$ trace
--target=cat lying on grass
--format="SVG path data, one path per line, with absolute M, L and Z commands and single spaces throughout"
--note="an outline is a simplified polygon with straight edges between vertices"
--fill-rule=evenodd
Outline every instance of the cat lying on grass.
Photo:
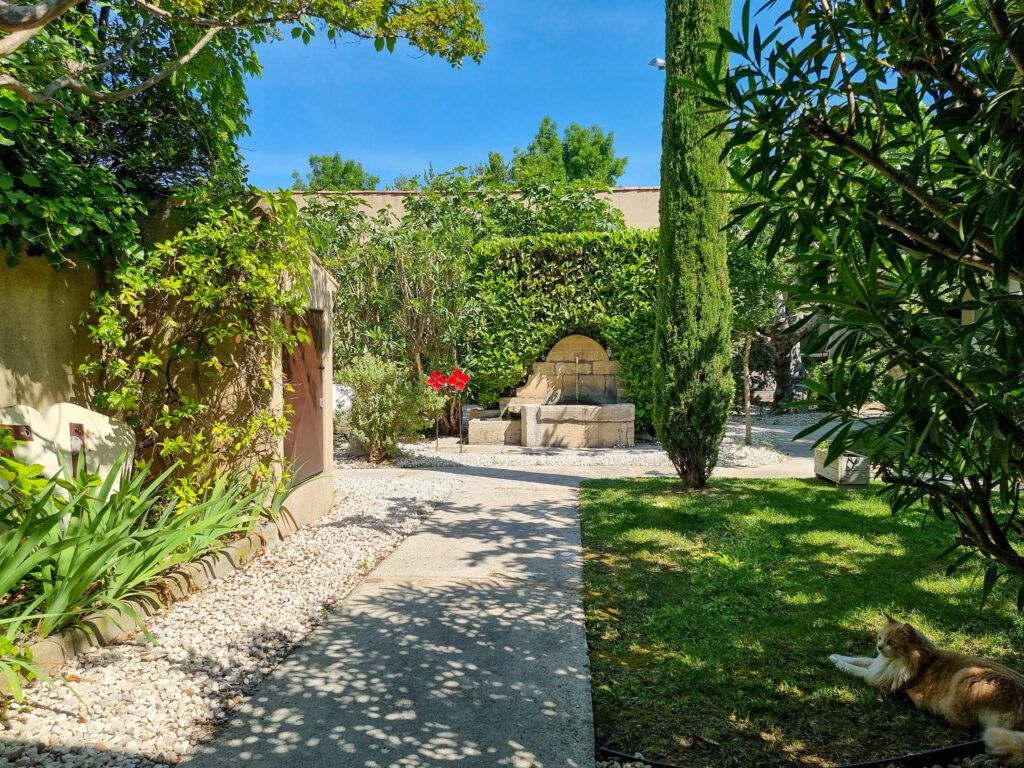
M 1024 675 L 996 662 L 939 649 L 930 639 L 912 625 L 885 615 L 886 624 L 878 633 L 876 646 L 879 654 L 874 658 L 850 657 L 833 654 L 828 658 L 838 668 L 867 682 L 887 694 L 903 693 L 919 708 L 942 715 L 952 724 L 964 727 L 982 727 L 988 751 L 1006 765 L 1024 766 Z

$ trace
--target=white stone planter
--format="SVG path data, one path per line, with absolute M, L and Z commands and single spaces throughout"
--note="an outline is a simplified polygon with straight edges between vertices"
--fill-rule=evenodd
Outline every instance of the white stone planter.
M 842 454 L 830 463 L 826 463 L 828 452 L 827 446 L 822 446 L 815 449 L 815 474 L 838 485 L 859 486 L 866 486 L 870 484 L 870 464 L 867 457 L 857 454 L 846 452 Z

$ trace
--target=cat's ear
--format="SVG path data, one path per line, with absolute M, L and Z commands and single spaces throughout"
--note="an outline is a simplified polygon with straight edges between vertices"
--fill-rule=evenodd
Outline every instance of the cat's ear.
M 897 623 L 895 619 L 889 614 L 887 612 L 883 612 L 883 616 L 888 624 L 893 624 Z

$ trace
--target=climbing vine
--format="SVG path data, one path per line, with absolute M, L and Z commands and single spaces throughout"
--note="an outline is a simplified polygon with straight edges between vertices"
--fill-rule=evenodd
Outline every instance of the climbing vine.
M 276 458 L 278 444 L 287 429 L 286 414 L 275 392 L 281 350 L 290 351 L 308 338 L 302 327 L 288 328 L 285 317 L 302 315 L 308 302 L 309 253 L 292 200 L 287 194 L 255 199 L 249 204 L 219 200 L 205 192 L 195 194 L 178 212 L 179 233 L 140 254 L 126 256 L 114 267 L 83 323 L 96 350 L 80 368 L 92 384 L 90 396 L 95 408 L 129 422 L 138 437 L 137 460 L 160 467 L 180 464 L 173 489 L 185 502 L 194 501 L 209 487 L 218 470 L 227 464 L 265 474 Z

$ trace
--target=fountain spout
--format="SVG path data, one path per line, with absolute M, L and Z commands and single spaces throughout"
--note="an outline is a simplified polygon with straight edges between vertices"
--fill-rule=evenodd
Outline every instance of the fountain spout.
M 575 401 L 576 405 L 579 405 L 579 357 L 578 353 L 575 357 Z

